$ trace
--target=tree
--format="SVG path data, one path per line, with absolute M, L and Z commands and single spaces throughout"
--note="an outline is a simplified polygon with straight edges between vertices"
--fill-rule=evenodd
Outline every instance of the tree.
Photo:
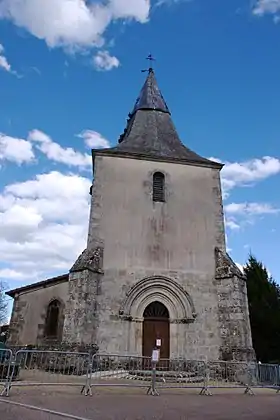
M 280 362 L 280 287 L 269 275 L 264 265 L 253 256 L 249 254 L 249 258 L 244 270 L 246 276 L 247 282 L 248 299 L 250 315 L 250 319 L 252 334 L 253 346 L 255 350 L 257 359 L 263 362 Z
M 4 287 L 3 283 L 0 282 L 0 325 L 7 321 L 7 300 L 4 291 Z

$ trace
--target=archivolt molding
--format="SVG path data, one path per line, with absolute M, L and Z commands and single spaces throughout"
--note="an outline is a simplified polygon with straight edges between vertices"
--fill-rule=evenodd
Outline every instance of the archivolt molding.
M 189 294 L 176 282 L 168 277 L 160 276 L 152 276 L 143 279 L 138 282 L 127 292 L 126 297 L 120 309 L 119 314 L 124 320 L 142 320 L 144 311 L 147 306 L 154 301 L 159 301 L 165 305 L 169 312 L 171 322 L 186 323 L 193 322 L 196 317 L 196 314 L 193 302 Z

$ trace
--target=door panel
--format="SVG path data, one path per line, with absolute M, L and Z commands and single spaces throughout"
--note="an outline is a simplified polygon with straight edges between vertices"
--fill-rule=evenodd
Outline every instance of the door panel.
M 161 339 L 160 356 L 162 358 L 169 358 L 169 349 L 170 345 L 169 340 L 169 320 L 164 318 L 162 319 L 156 319 L 148 318 L 144 319 L 143 326 L 143 356 L 151 357 L 152 351 L 156 345 L 156 339 Z

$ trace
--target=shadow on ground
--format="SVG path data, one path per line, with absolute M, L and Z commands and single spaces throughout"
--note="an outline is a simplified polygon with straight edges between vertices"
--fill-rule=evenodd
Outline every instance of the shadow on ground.
M 256 396 L 244 395 L 244 390 L 215 390 L 212 397 L 198 395 L 198 390 L 175 390 L 161 391 L 161 395 L 156 397 L 146 395 L 146 389 L 118 388 L 93 388 L 93 396 L 80 395 L 80 387 L 31 387 L 27 388 L 13 387 L 10 397 L 3 397 L 7 400 L 44 408 L 90 420 L 204 420 L 280 420 L 280 395 L 271 390 L 256 390 Z M 27 408 L 18 407 L 0 402 L 0 419 L 11 420 L 41 420 L 62 419 L 61 416 L 31 410 Z

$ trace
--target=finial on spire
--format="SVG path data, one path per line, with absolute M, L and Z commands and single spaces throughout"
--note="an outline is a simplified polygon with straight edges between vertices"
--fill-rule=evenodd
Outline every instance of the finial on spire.
M 153 71 L 153 62 L 156 61 L 154 57 L 153 58 L 152 54 L 150 54 L 146 57 L 147 58 L 145 59 L 150 61 L 150 65 L 149 69 L 140 70 L 143 72 L 149 72 L 149 73 Z

